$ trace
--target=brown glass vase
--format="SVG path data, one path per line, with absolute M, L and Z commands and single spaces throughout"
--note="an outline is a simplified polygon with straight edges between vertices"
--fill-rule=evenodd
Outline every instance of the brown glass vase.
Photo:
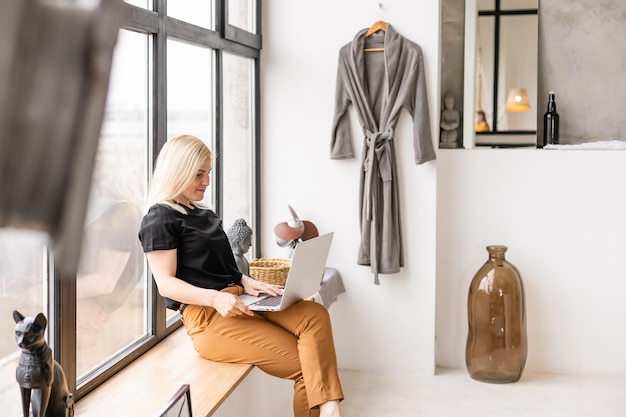
M 490 258 L 475 274 L 470 285 L 468 297 L 468 334 L 466 348 L 466 364 L 471 378 L 481 382 L 494 383 L 509 383 L 518 381 L 522 375 L 527 356 L 527 343 L 523 284 L 518 270 L 505 259 L 506 246 L 495 245 L 486 247 Z

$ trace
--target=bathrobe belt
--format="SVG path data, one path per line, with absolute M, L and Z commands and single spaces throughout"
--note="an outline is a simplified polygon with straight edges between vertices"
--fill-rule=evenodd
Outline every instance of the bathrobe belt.
M 393 129 L 389 128 L 383 132 L 371 132 L 366 129 L 365 131 L 367 150 L 366 156 L 363 167 L 365 172 L 364 191 L 365 218 L 372 221 L 372 207 L 374 203 L 375 182 L 379 177 L 383 182 L 392 181 L 391 148 L 390 142 L 393 137 Z

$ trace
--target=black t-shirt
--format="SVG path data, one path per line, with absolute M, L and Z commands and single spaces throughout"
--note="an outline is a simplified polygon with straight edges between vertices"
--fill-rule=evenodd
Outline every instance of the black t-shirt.
M 183 214 L 164 204 L 157 204 L 152 206 L 142 220 L 139 236 L 144 252 L 163 250 L 177 249 L 177 266 L 176 277 L 201 288 L 220 290 L 232 284 L 240 284 L 242 274 L 237 267 L 228 238 L 223 229 L 221 219 L 211 210 L 199 208 L 190 209 L 186 208 L 187 214 Z M 176 310 L 180 307 L 180 303 L 166 298 L 167 307 Z

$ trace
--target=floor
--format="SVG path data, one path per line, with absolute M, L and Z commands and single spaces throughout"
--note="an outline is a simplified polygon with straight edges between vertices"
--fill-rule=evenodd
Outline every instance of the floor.
M 518 382 L 510 384 L 487 384 L 472 380 L 464 369 L 450 370 L 442 369 L 434 376 L 387 375 L 355 371 L 342 371 L 341 376 L 346 398 L 342 405 L 344 417 L 553 417 L 626 417 L 626 375 L 614 376 L 572 376 L 556 374 L 539 374 L 525 373 Z

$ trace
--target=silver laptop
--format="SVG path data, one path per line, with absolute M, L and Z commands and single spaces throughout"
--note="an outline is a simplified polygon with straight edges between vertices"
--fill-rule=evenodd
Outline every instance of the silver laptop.
M 279 296 L 262 295 L 257 297 L 246 294 L 241 295 L 240 299 L 253 311 L 280 311 L 292 305 L 301 300 L 312 297 L 319 292 L 325 269 L 327 259 L 333 236 L 333 232 L 301 242 L 297 245 L 292 259 L 283 294 Z

